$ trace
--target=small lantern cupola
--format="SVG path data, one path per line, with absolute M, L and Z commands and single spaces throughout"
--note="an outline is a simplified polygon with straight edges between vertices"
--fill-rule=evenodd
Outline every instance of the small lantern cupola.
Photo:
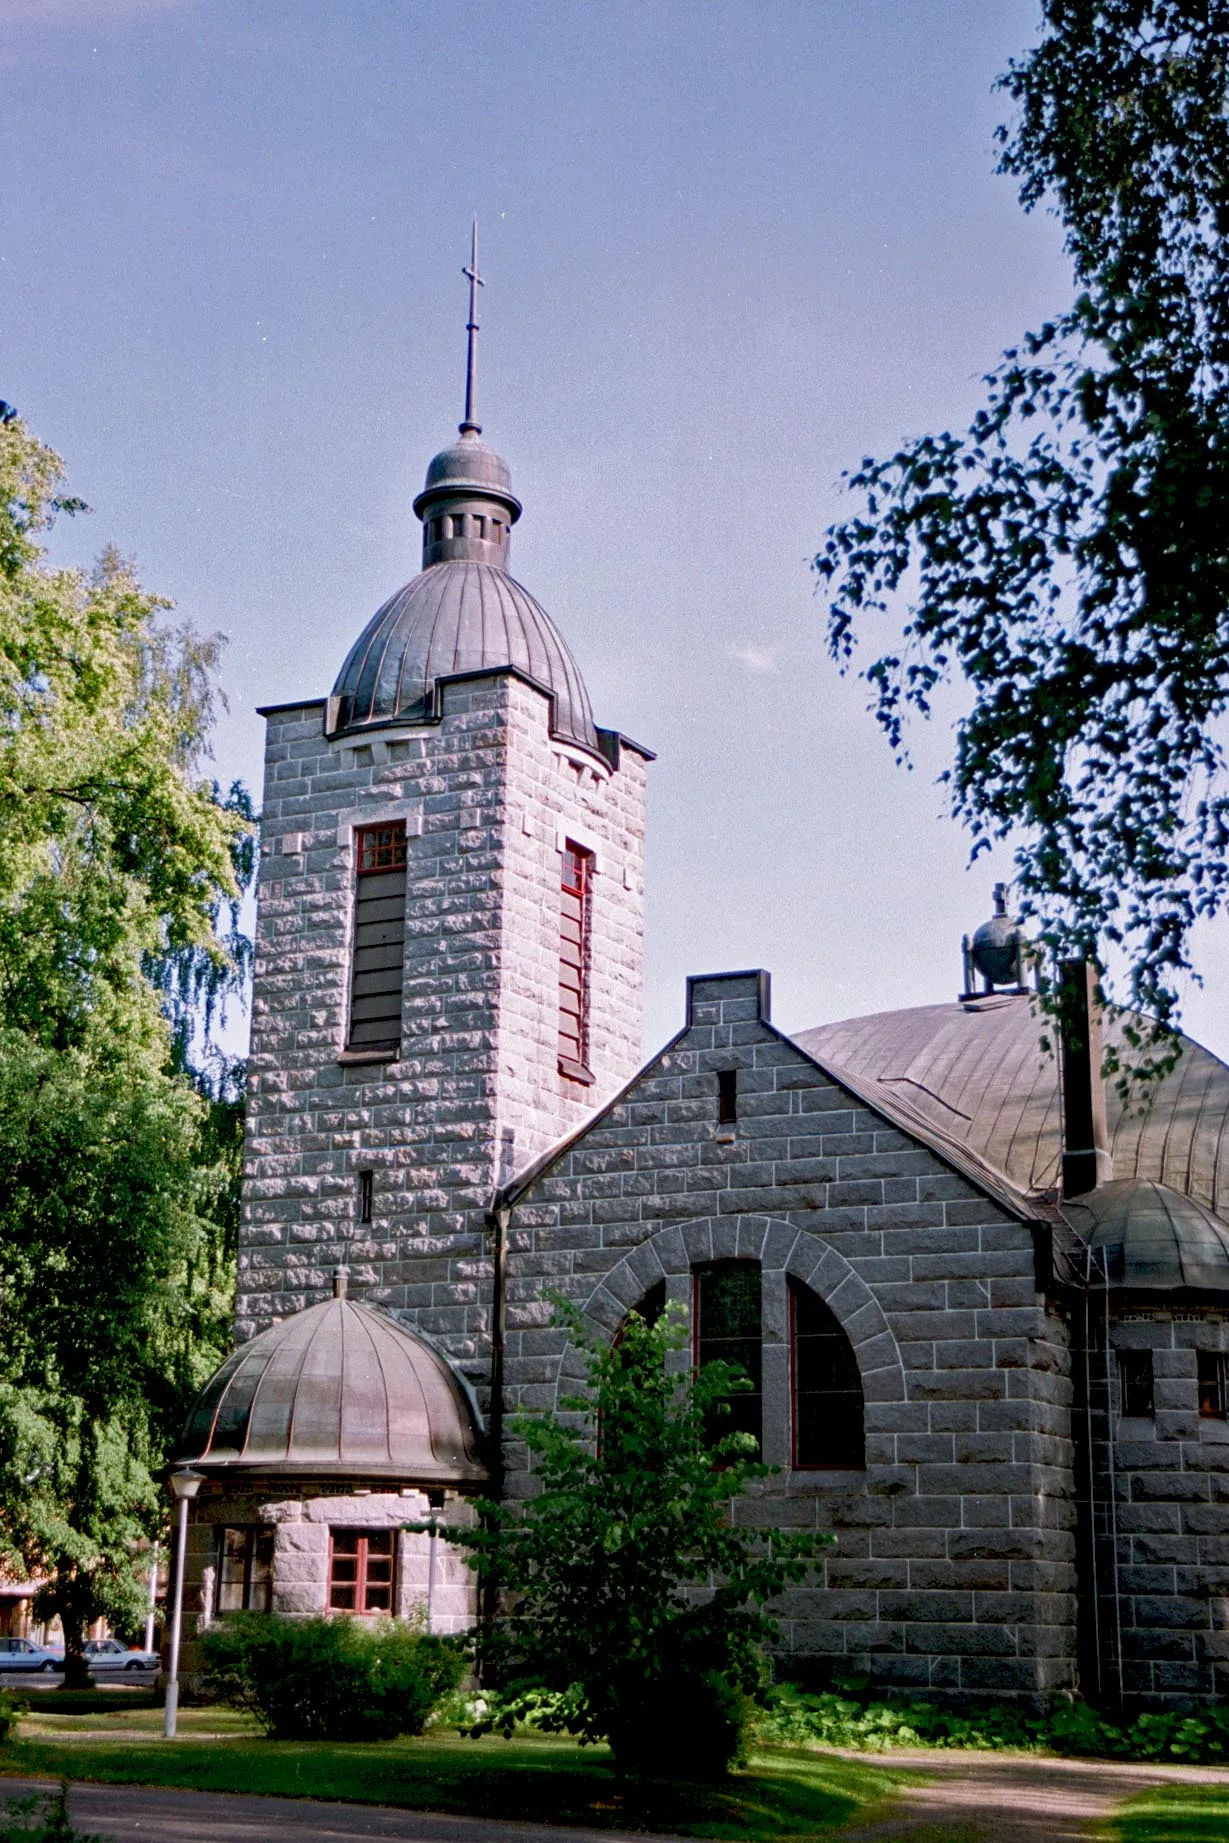
M 1019 922 L 1007 913 L 1008 884 L 997 883 L 993 891 L 995 914 L 977 929 L 971 939 L 966 935 L 962 940 L 964 991 L 959 995 L 962 1003 L 988 996 L 1001 989 L 1019 993 L 1026 991 L 1026 968 L 1027 942 Z M 980 976 L 982 986 L 979 992 L 977 982 Z
M 442 562 L 465 561 L 488 563 L 506 569 L 509 561 L 509 530 L 521 514 L 522 506 L 511 490 L 510 471 L 501 457 L 481 439 L 481 425 L 476 421 L 477 355 L 477 289 L 484 284 L 478 272 L 477 219 L 473 226 L 470 264 L 462 271 L 470 283 L 465 411 L 456 442 L 435 456 L 429 465 L 424 488 L 414 501 L 414 511 L 423 522 L 423 569 Z

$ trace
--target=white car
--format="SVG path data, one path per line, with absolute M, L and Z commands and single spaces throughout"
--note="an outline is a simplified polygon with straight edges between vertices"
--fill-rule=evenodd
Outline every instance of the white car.
M 161 1663 L 158 1653 L 141 1649 L 131 1649 L 114 1638 L 87 1641 L 83 1647 L 86 1660 L 91 1673 L 114 1670 L 134 1671 L 158 1669 Z
M 0 1641 L 0 1674 L 16 1671 L 32 1671 L 49 1673 L 63 1669 L 63 1660 L 28 1639 L 19 1637 L 1 1636 Z

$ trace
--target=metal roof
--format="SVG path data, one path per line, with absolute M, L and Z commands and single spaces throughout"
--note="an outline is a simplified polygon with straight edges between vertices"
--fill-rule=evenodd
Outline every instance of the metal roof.
M 505 571 L 490 563 L 458 560 L 433 564 L 388 600 L 367 625 L 342 667 L 332 694 L 340 701 L 336 731 L 351 732 L 397 720 L 426 721 L 436 716 L 435 682 L 453 675 L 514 666 L 549 692 L 553 699 L 552 733 L 598 755 L 600 750 L 587 690 L 571 652 L 541 605 Z
M 1058 1068 L 1053 1052 L 1040 1047 L 1047 1024 L 1028 995 L 1002 994 L 969 1003 L 925 1007 L 858 1018 L 797 1033 L 794 1040 L 839 1080 L 843 1073 L 861 1095 L 903 1127 L 942 1150 L 964 1153 L 1007 1180 L 1016 1191 L 1039 1202 L 1056 1198 L 1060 1181 L 1061 1127 Z M 1229 1067 L 1185 1036 L 1176 1066 L 1128 1108 L 1110 1082 L 1106 1095 L 1114 1177 L 1161 1183 L 1220 1217 L 1229 1219 Z M 1122 1020 L 1105 1019 L 1105 1039 L 1126 1051 Z
M 212 1469 L 291 1472 L 312 1475 L 395 1476 L 404 1483 L 465 1484 L 482 1482 L 487 1475 L 479 1459 L 474 1416 L 465 1391 L 443 1357 L 419 1337 L 381 1311 L 343 1297 L 336 1297 L 282 1320 L 235 1351 L 206 1384 L 188 1417 L 177 1462 Z
M 1137 1290 L 1198 1290 L 1229 1291 L 1229 1227 L 1194 1200 L 1162 1184 L 1144 1180 L 1112 1181 L 1064 1205 L 1064 1215 L 1093 1249 L 1102 1250 L 1108 1282 Z

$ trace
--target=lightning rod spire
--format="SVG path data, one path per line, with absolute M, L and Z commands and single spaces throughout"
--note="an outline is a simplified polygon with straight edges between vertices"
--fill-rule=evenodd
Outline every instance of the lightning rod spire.
M 478 222 L 476 213 L 473 220 L 470 264 L 461 271 L 469 281 L 469 313 L 467 325 L 468 344 L 465 407 L 464 421 L 459 425 L 461 433 L 481 434 L 481 426 L 475 419 L 477 378 L 478 288 L 485 284 L 478 271 Z

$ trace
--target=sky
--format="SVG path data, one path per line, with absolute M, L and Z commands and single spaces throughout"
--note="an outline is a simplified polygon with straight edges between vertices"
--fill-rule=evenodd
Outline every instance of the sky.
M 830 664 L 810 558 L 845 505 L 841 472 L 921 431 L 962 425 L 997 354 L 1069 298 L 1069 273 L 1054 220 L 1020 211 L 1011 182 L 994 174 L 995 76 L 1038 35 L 1036 0 L 441 0 L 0 0 L 0 138 L 8 179 L 0 222 L 0 392 L 59 453 L 92 514 L 56 529 L 54 556 L 84 564 L 110 541 L 199 629 L 228 635 L 215 772 L 260 790 L 262 729 L 256 706 L 326 695 L 352 642 L 377 607 L 418 569 L 421 535 L 410 502 L 462 414 L 469 219 L 479 213 L 483 277 L 479 417 L 526 507 L 513 539 L 512 570 L 556 619 L 585 673 L 597 720 L 652 747 L 646 929 L 646 1053 L 679 1028 L 686 974 L 763 965 L 774 975 L 774 1019 L 785 1029 L 956 996 L 962 935 L 986 917 L 1006 856 L 968 866 L 968 837 L 943 814 L 950 712 L 915 736 L 913 771 L 897 768 L 867 713 L 867 687 Z M 1229 937 L 1218 927 L 1197 944 L 1208 983 L 1187 997 L 1187 1029 L 1229 1054 Z

